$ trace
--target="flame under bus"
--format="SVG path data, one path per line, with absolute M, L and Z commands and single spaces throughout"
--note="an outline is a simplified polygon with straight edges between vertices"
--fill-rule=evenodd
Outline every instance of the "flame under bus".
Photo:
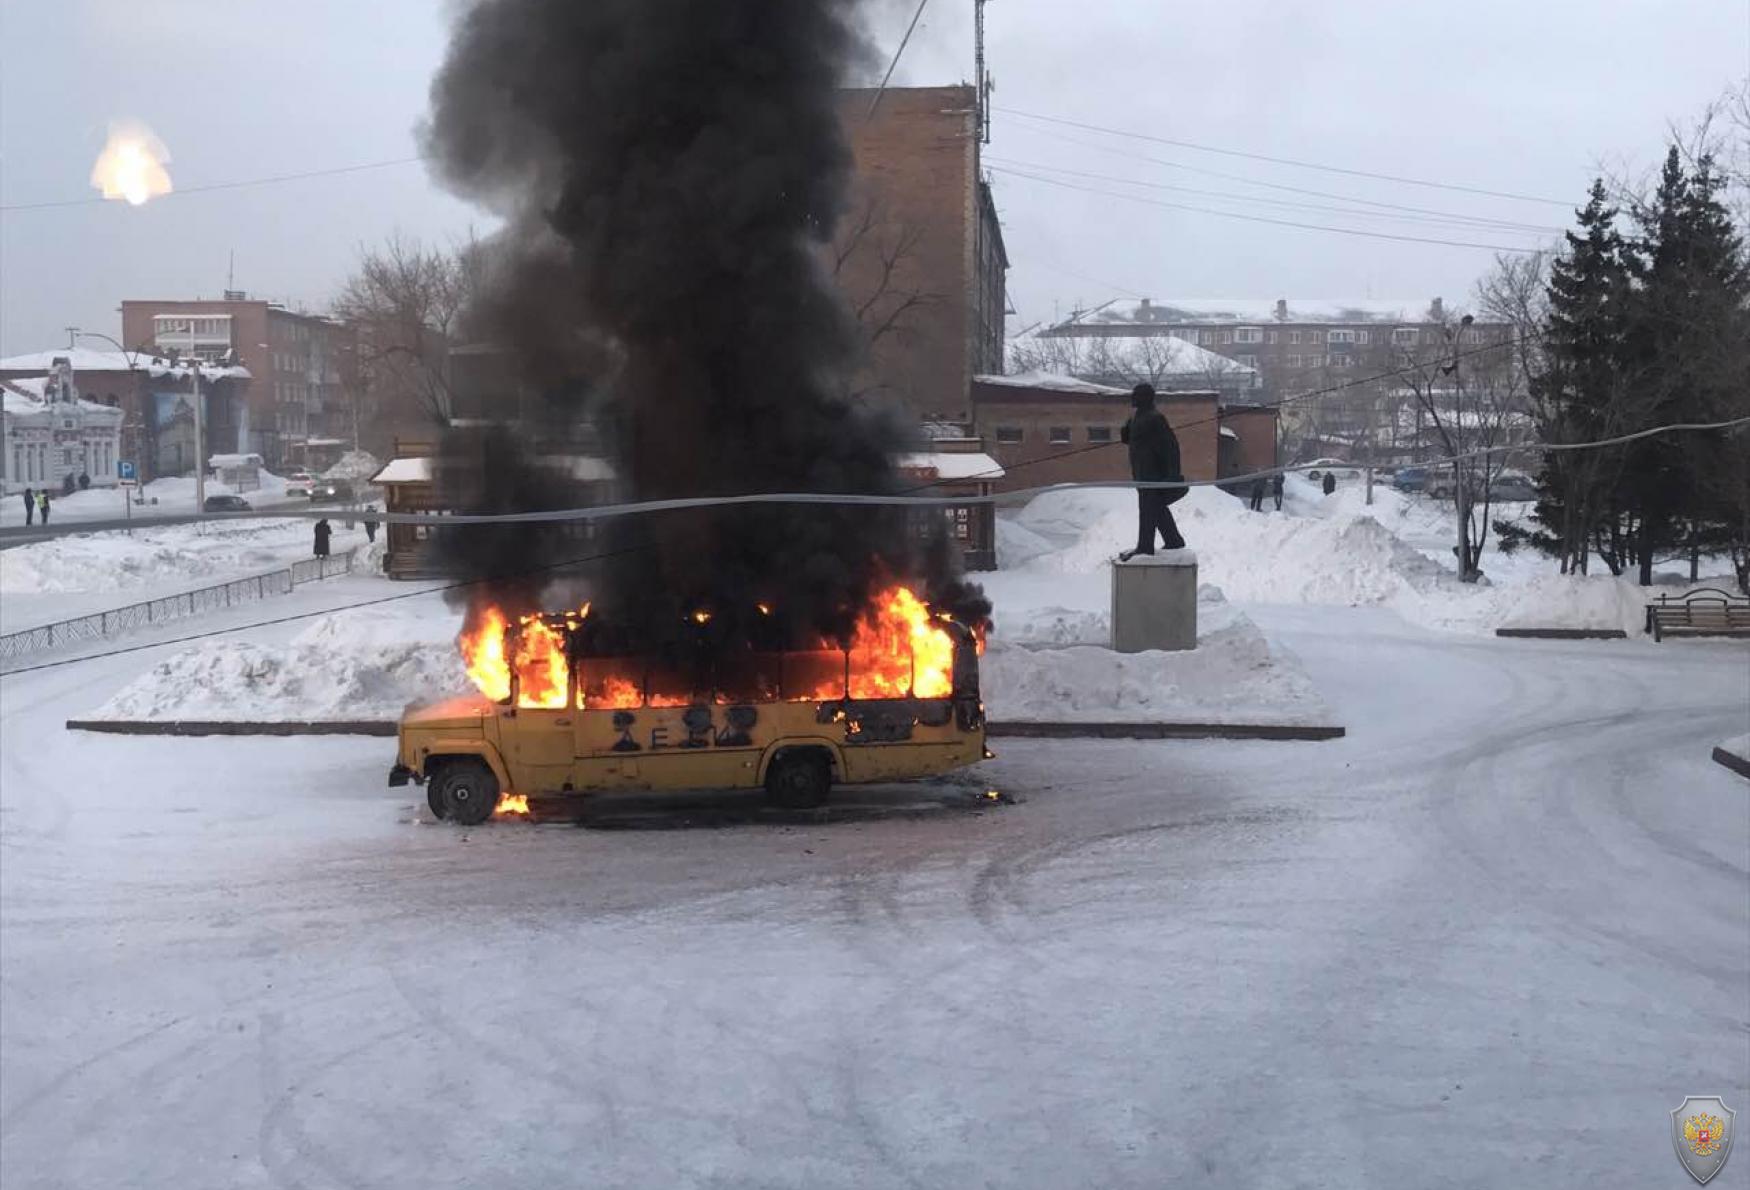
M 702 661 L 657 656 L 586 656 L 578 612 L 524 618 L 484 651 L 503 658 L 509 686 L 496 701 L 483 694 L 406 712 L 399 727 L 399 755 L 389 783 L 423 782 L 434 814 L 466 824 L 489 818 L 501 795 L 514 794 L 552 811 L 552 799 L 616 790 L 764 787 L 781 805 L 818 805 L 832 784 L 892 781 L 937 774 L 977 762 L 986 756 L 976 634 L 942 617 L 911 618 L 892 631 L 860 632 L 850 647 L 774 652 L 726 649 Z

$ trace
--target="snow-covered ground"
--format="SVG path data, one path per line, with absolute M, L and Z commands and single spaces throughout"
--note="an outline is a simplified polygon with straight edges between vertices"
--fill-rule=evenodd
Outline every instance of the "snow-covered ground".
M 1706 758 L 1713 742 L 1745 732 L 1750 649 L 1741 642 L 1514 642 L 1428 631 L 1381 607 L 1247 606 L 1268 639 L 1295 653 L 1351 733 L 1333 743 L 998 741 L 998 759 L 941 782 L 851 790 L 821 814 L 777 815 L 738 795 L 603 804 L 596 831 L 499 824 L 471 831 L 421 823 L 419 790 L 386 788 L 389 740 L 143 739 L 69 734 L 59 729 L 156 663 L 150 652 L 0 679 L 0 1164 L 7 1186 L 620 1186 L 666 1187 L 1164 1186 L 1677 1185 L 1666 1112 L 1690 1092 L 1750 1099 L 1742 1007 L 1750 998 L 1750 831 L 1742 780 Z M 317 612 L 406 587 L 360 576 L 300 589 L 275 608 Z M 308 623 L 252 630 L 250 645 L 283 650 Z M 440 595 L 404 601 L 453 630 Z M 213 617 L 207 629 L 247 621 L 254 608 Z M 1020 803 L 993 807 L 976 795 L 989 786 Z
M 216 522 L 72 535 L 0 551 L 0 630 L 13 631 L 280 568 L 313 554 L 313 527 L 308 521 L 228 520 Z M 331 549 L 337 553 L 366 543 L 363 527 L 346 530 L 344 518 L 334 517 Z

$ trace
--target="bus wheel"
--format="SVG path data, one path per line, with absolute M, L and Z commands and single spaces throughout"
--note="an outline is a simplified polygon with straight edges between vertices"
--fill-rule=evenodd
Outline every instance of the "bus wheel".
M 443 817 L 465 826 L 479 825 L 490 818 L 499 800 L 500 788 L 496 777 L 486 765 L 476 760 L 461 760 L 446 764 L 441 773 L 433 782 L 433 790 L 427 797 L 443 807 Z
M 426 787 L 428 807 L 435 818 L 441 820 L 445 818 L 448 812 L 442 794 L 440 780 L 442 775 L 441 770 L 429 776 Z
M 816 752 L 792 751 L 779 755 L 768 768 L 765 784 L 768 794 L 774 803 L 786 809 L 805 809 L 818 807 L 826 801 L 831 782 L 830 764 L 826 757 Z

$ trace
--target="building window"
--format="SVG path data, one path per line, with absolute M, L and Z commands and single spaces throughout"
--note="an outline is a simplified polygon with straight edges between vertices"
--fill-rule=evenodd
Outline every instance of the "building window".
M 1299 344 L 1301 341 L 1301 332 L 1298 330 L 1289 331 L 1289 337 L 1288 342 L 1291 344 Z
M 1328 342 L 1334 344 L 1346 344 L 1355 342 L 1355 332 L 1351 330 L 1330 330 L 1326 337 Z
M 1290 368 L 1299 368 L 1302 364 L 1302 357 L 1298 354 L 1290 354 L 1286 356 L 1286 366 Z
M 1308 330 L 1306 333 L 1306 342 L 1311 343 L 1318 343 L 1323 342 L 1324 332 L 1320 330 Z
M 1231 343 L 1233 339 L 1233 335 L 1231 331 L 1225 329 L 1220 332 L 1220 343 L 1227 344 Z
M 1394 345 L 1406 346 L 1415 345 L 1418 340 L 1418 329 L 1411 327 L 1401 327 L 1393 330 L 1392 335 L 1392 341 Z
M 1267 340 L 1269 344 L 1273 345 L 1278 342 L 1278 332 L 1275 330 L 1270 330 L 1267 334 Z
M 1065 426 L 1054 426 L 1049 428 L 1048 439 L 1051 444 L 1069 444 L 1071 440 L 1071 427 Z
M 1012 445 L 1021 443 L 1025 437 L 1022 428 L 1014 426 L 998 426 L 995 431 L 995 439 L 998 444 Z
M 1243 366 L 1255 368 L 1258 363 L 1256 355 L 1242 353 L 1237 356 L 1238 362 Z
M 1318 368 L 1323 366 L 1324 361 L 1322 356 L 1314 354 L 1305 356 L 1305 366 L 1309 368 Z
M 1366 344 L 1370 343 L 1370 331 L 1364 329 L 1355 332 L 1355 341 L 1359 344 Z
M 970 540 L 970 509 L 964 506 L 945 508 L 944 513 L 950 525 L 950 531 L 957 540 L 965 542 Z
M 1086 431 L 1089 443 L 1107 443 L 1113 440 L 1112 428 L 1108 426 L 1087 426 Z
M 1241 327 L 1234 330 L 1234 342 L 1242 344 L 1253 344 L 1262 342 L 1264 333 L 1260 328 L 1250 327 Z

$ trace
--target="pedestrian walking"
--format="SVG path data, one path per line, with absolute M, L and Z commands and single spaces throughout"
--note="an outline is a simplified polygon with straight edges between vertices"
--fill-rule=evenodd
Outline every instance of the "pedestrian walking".
M 44 489 L 37 492 L 39 518 L 43 526 L 48 525 L 50 517 L 50 500 L 48 492 Z
M 325 518 L 316 522 L 314 529 L 314 556 L 319 559 L 330 557 L 330 539 L 332 531 L 330 524 Z
M 1271 492 L 1274 500 L 1275 510 L 1280 511 L 1283 503 L 1284 489 L 1284 477 L 1282 472 L 1278 471 L 1271 480 Z
M 1250 491 L 1250 511 L 1261 511 L 1266 489 L 1266 481 L 1262 476 L 1253 480 Z
M 1334 474 L 1326 470 L 1322 483 L 1322 487 L 1324 495 L 1328 496 L 1334 493 L 1336 488 L 1336 480 Z
M 1135 411 L 1122 429 L 1121 438 L 1128 446 L 1133 479 L 1140 482 L 1183 481 L 1179 442 L 1166 419 L 1155 406 L 1155 392 L 1151 385 L 1142 382 L 1133 389 L 1132 404 Z M 1186 546 L 1168 506 L 1185 496 L 1187 489 L 1182 486 L 1175 488 L 1141 488 L 1137 489 L 1139 512 L 1138 542 L 1135 549 L 1120 552 L 1119 561 L 1127 561 L 1137 555 L 1153 555 L 1155 537 L 1158 532 L 1166 549 L 1180 549 Z
M 378 522 L 374 519 L 366 519 L 364 523 L 365 532 L 369 543 L 374 543 Z M 374 505 L 369 505 L 365 508 L 367 513 L 373 513 L 376 511 Z
M 36 508 L 35 491 L 27 487 L 23 493 L 23 497 L 26 514 L 26 526 L 33 524 Z

